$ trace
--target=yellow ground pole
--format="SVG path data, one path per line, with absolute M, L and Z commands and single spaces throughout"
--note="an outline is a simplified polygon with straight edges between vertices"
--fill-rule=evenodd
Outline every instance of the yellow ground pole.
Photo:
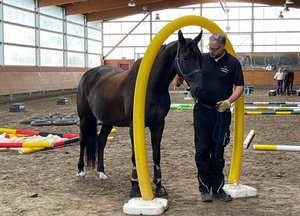
M 19 153 L 22 154 L 26 154 L 35 152 L 47 149 L 44 147 L 23 147 L 20 151 L 19 149 Z
M 135 145 L 134 149 L 136 158 L 136 162 L 138 177 L 142 198 L 144 200 L 153 200 L 154 197 L 151 185 L 147 159 L 145 140 L 145 103 L 147 86 L 150 73 L 154 60 L 161 46 L 164 42 L 172 33 L 181 28 L 186 26 L 193 25 L 202 27 L 208 30 L 212 33 L 219 32 L 225 34 L 220 27 L 208 19 L 200 16 L 183 16 L 172 21 L 159 31 L 148 47 L 141 63 L 137 78 L 134 96 L 133 119 L 134 141 Z M 244 109 L 243 111 L 244 103 L 242 96 L 235 104 L 236 108 L 235 117 L 234 146 L 232 156 L 231 173 L 230 178 L 232 182 L 238 182 L 241 163 L 244 122 Z M 236 56 L 234 49 L 228 38 L 226 45 L 226 48 L 229 53 Z
M 38 147 L 36 148 L 45 147 L 43 148 L 48 147 L 52 147 L 52 142 L 49 140 L 45 140 L 47 141 L 26 141 L 22 143 L 22 147 L 25 148 L 31 148 Z
M 6 128 L 0 128 L 0 133 L 16 134 L 16 129 Z
M 276 145 L 262 144 L 255 144 L 254 146 L 253 144 L 253 149 L 258 150 L 272 151 L 276 151 L 277 150 L 277 146 Z

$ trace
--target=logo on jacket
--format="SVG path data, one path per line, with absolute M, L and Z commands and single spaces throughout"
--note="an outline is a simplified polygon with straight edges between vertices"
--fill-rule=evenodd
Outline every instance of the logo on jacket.
M 221 72 L 226 73 L 230 72 L 229 71 L 229 68 L 228 70 L 226 66 L 222 66 L 224 67 L 220 67 Z

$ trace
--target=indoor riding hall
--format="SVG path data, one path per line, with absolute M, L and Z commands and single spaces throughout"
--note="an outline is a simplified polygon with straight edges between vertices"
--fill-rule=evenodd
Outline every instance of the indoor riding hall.
M 259 215 L 300 215 L 300 127 L 300 0 L 245 0 L 241 1 L 209 0 L 51 0 L 0 0 L 0 165 L 0 216 L 71 215 L 107 216 L 142 215 L 194 216 L 201 215 Z M 113 66 L 125 71 L 130 70 L 138 59 L 143 58 L 141 65 L 157 55 L 150 50 L 178 40 L 178 29 L 182 31 L 184 38 L 195 38 L 203 30 L 202 39 L 197 45 L 202 53 L 208 53 L 211 49 L 208 45 L 211 33 L 216 25 L 227 37 L 226 50 L 237 58 L 242 66 L 245 83 L 243 95 L 231 108 L 232 116 L 230 141 L 225 150 L 225 189 L 233 198 L 233 202 L 223 202 L 216 200 L 210 203 L 201 202 L 195 160 L 193 114 L 194 100 L 185 81 L 179 88 L 175 85 L 177 77 L 169 84 L 171 104 L 165 123 L 161 144 L 161 181 L 169 195 L 162 198 L 152 197 L 155 190 L 150 129 L 136 130 L 133 122 L 133 134 L 145 135 L 144 144 L 135 144 L 146 152 L 136 150 L 137 170 L 142 198 L 130 198 L 132 172 L 132 151 L 129 127 L 114 126 L 108 137 L 104 154 L 105 180 L 94 168 L 86 166 L 84 178 L 79 178 L 78 165 L 80 154 L 80 120 L 77 110 L 79 83 L 86 71 L 99 66 Z M 292 71 L 294 75 L 292 89 L 279 91 L 275 75 L 279 70 Z M 146 89 L 148 81 L 147 75 L 141 78 L 150 68 L 139 71 L 135 89 Z M 147 94 L 136 91 L 134 95 L 134 103 L 142 98 L 137 96 Z M 99 119 L 97 123 L 99 132 L 102 124 Z M 133 120 L 140 113 L 133 111 Z M 113 91 L 107 91 L 106 96 L 112 95 Z M 141 168 L 140 163 L 150 169 Z M 159 210 L 151 212 L 156 206 Z M 159 38 L 164 38 L 160 44 Z

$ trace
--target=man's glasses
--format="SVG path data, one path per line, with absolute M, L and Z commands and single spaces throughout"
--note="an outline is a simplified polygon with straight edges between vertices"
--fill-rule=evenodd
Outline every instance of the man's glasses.
M 221 45 L 217 48 L 212 48 L 208 46 L 209 47 L 207 47 L 209 51 L 214 52 L 218 51 L 218 50 L 224 46 Z

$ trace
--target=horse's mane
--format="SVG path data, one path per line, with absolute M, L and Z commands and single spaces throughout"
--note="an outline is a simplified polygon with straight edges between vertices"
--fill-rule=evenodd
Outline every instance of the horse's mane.
M 167 46 L 166 44 L 163 44 L 160 49 L 159 52 L 163 51 Z
M 158 53 L 159 54 L 164 51 L 169 47 L 173 45 L 179 41 L 174 41 L 172 42 L 171 42 L 167 44 L 163 44 L 160 49 Z
M 172 41 L 174 42 L 169 42 L 171 43 L 167 44 L 162 45 L 161 49 L 160 50 L 161 53 L 163 51 L 177 42 L 179 41 Z
M 179 41 L 177 40 L 175 41 L 173 41 L 167 44 L 163 44 L 160 49 L 157 55 L 159 55 L 160 54 L 168 48 L 172 46 Z
M 168 44 L 163 44 L 160 48 L 160 49 L 157 54 L 157 56 L 162 53 L 162 52 L 166 50 L 166 48 L 170 46 L 170 45 L 175 43 L 176 42 L 178 41 L 173 41 L 175 42 L 172 42 Z M 137 67 L 139 67 L 143 58 L 144 57 L 137 59 L 129 70 L 131 70 Z

